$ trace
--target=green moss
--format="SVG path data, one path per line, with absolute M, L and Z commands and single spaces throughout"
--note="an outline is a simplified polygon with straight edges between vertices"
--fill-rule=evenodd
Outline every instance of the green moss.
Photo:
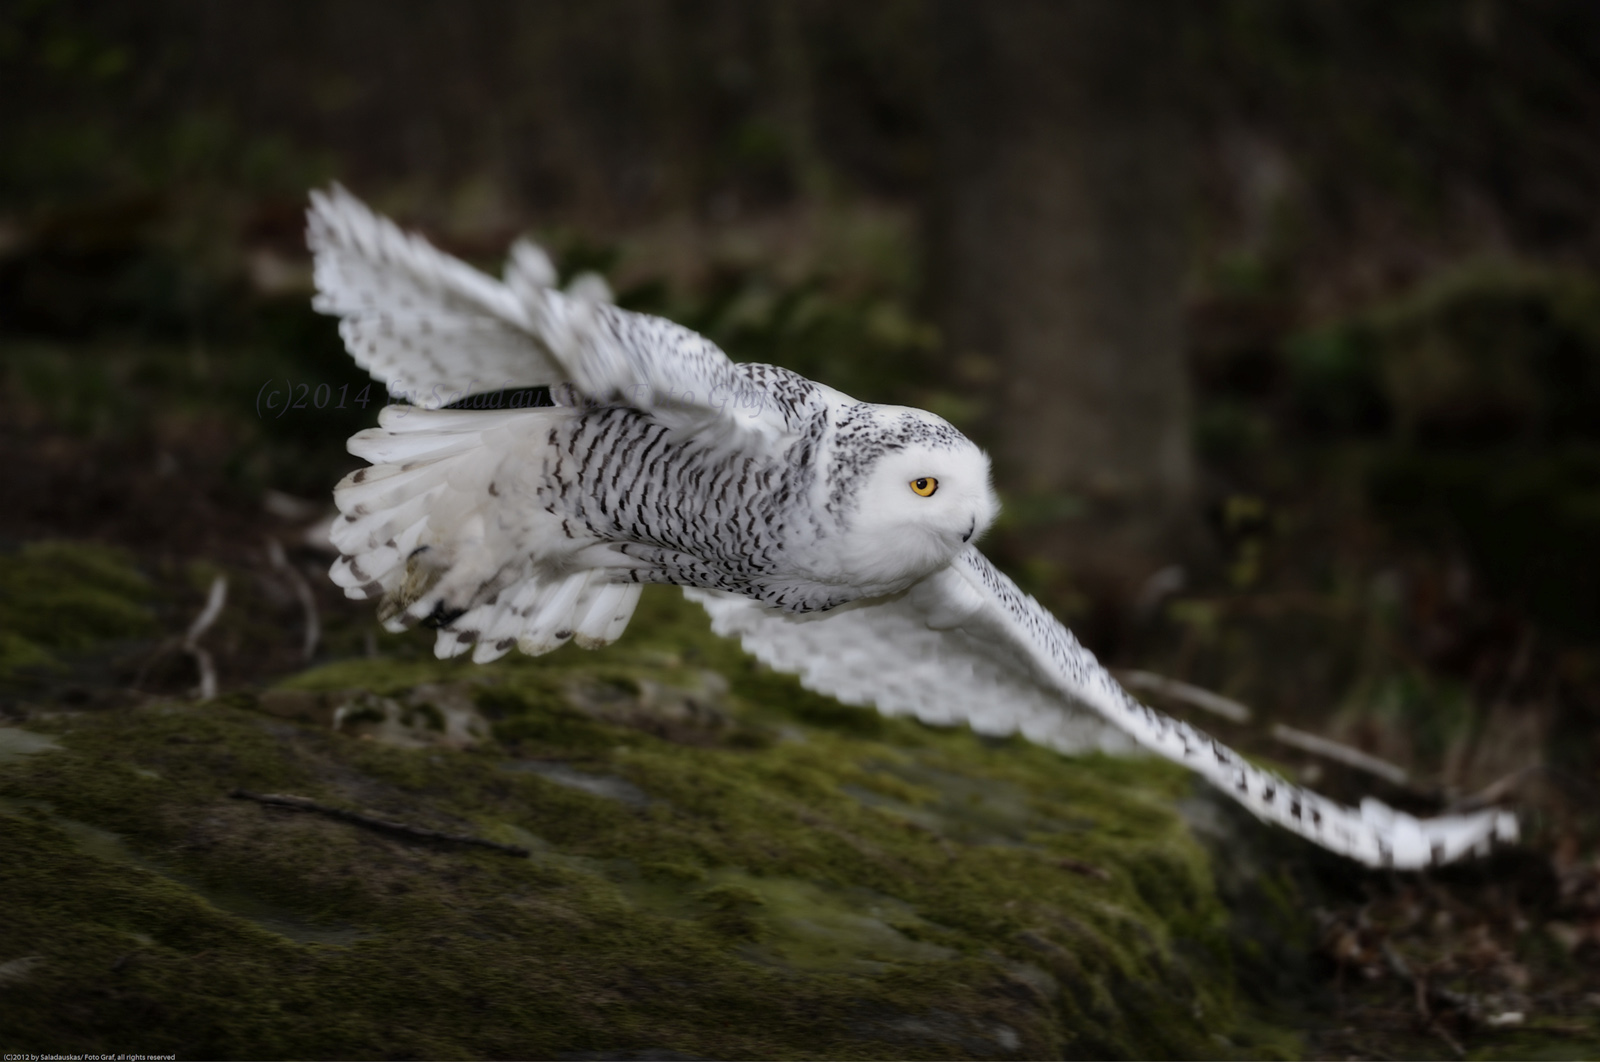
M 16 553 L 0 556 L 0 680 L 12 678 L 32 668 L 59 668 L 58 653 L 83 650 L 106 640 L 147 636 L 157 628 L 149 606 L 153 596 L 149 583 L 120 551 L 92 544 L 42 542 L 26 544 Z
M 737 885 L 719 885 L 702 891 L 696 898 L 708 911 L 698 920 L 717 935 L 735 940 L 758 940 L 765 935 L 765 927 L 756 914 L 765 903 L 759 894 L 749 888 Z
M 0 845 L 29 855 L 0 865 L 0 886 L 16 916 L 0 929 L 0 959 L 41 955 L 43 963 L 0 996 L 0 1021 L 19 1046 L 111 1050 L 134 1030 L 157 1029 L 149 1049 L 218 1056 L 532 1056 L 581 1051 L 674 1051 L 706 1057 L 1203 1056 L 1222 1050 L 1215 1033 L 1241 1042 L 1219 907 L 1204 857 L 1171 809 L 1191 783 L 1182 773 L 1151 762 L 1061 757 L 1028 745 L 886 719 L 877 726 L 750 663 L 673 594 L 649 593 L 628 640 L 600 653 L 563 652 L 475 669 L 426 662 L 360 661 L 320 667 L 285 684 L 298 690 L 402 693 L 423 682 L 468 684 L 495 737 L 474 748 L 396 747 L 237 706 L 163 706 L 59 716 L 31 727 L 51 740 L 0 764 Z M 233 788 L 289 793 L 437 830 L 524 845 L 530 859 L 459 846 L 416 844 L 317 815 L 280 811 L 228 797 Z
M 315 692 L 357 690 L 378 694 L 397 693 L 425 682 L 454 678 L 470 674 L 469 665 L 458 662 L 425 660 L 405 661 L 383 658 L 373 659 L 357 658 L 332 663 L 292 676 L 279 684 L 277 688 Z
M 8 678 L 19 673 L 30 672 L 60 671 L 64 667 L 50 652 L 22 635 L 9 631 L 0 631 L 0 678 Z

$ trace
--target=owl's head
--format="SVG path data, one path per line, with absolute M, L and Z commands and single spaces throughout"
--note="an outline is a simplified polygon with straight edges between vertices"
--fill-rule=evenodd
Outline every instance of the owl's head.
M 992 486 L 990 461 L 980 448 L 942 418 L 924 411 L 903 407 L 861 404 L 839 417 L 829 464 L 830 509 L 844 517 L 843 557 L 856 577 L 874 585 L 901 588 L 943 566 L 990 527 L 1000 507 Z

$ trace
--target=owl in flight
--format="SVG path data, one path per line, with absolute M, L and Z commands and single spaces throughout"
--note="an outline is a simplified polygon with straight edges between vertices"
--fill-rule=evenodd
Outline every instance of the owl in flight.
M 338 187 L 313 194 L 307 236 L 315 259 L 316 309 L 340 317 L 340 333 L 356 362 L 400 399 L 348 443 L 351 453 L 371 463 L 337 484 L 332 577 L 352 599 L 374 599 L 387 628 L 433 627 L 437 654 L 491 662 L 512 649 L 539 655 L 571 641 L 595 649 L 622 635 L 645 583 L 676 584 L 708 610 L 717 633 L 738 637 L 748 652 L 840 701 L 997 736 L 1015 733 L 1063 752 L 1144 749 L 1186 765 L 1259 817 L 1363 863 L 1408 868 L 1447 862 L 1517 836 L 1516 818 L 1499 810 L 1421 820 L 1369 799 L 1358 810 L 1341 806 L 1255 766 L 1211 738 L 1132 699 L 1063 625 L 986 560 L 974 544 L 998 514 L 986 454 L 942 418 L 916 409 L 865 403 L 779 367 L 733 362 L 710 341 L 669 321 L 616 308 L 599 278 L 582 278 L 562 291 L 548 257 L 529 241 L 514 245 L 502 280 L 494 279 L 401 230 Z M 489 409 L 442 408 L 476 394 Z

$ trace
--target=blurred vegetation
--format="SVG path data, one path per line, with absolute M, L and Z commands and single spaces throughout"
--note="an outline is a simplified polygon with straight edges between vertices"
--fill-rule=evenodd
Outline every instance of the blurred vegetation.
M 63 669 L 51 650 L 84 650 L 101 641 L 152 634 L 156 618 L 143 606 L 150 595 L 149 583 L 115 550 L 90 547 L 69 548 L 59 543 L 40 542 L 27 544 L 15 555 L 0 557 L 0 679 L 9 679 L 27 668 Z

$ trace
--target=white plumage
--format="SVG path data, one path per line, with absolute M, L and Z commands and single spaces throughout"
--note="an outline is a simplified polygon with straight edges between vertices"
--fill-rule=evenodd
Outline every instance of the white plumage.
M 622 635 L 645 582 L 677 584 L 708 610 L 717 629 L 769 664 L 842 701 L 997 735 L 1015 733 L 1064 752 L 1144 748 L 1190 767 L 1259 816 L 1366 864 L 1417 867 L 1456 859 L 1517 836 L 1516 818 L 1498 809 L 1421 821 L 1371 800 L 1347 809 L 1256 767 L 1202 733 L 1134 701 L 1060 623 L 996 569 L 972 545 L 998 512 L 986 456 L 951 425 L 923 411 L 863 403 L 777 367 L 734 363 L 704 338 L 665 320 L 618 310 L 599 278 L 582 278 L 562 293 L 547 256 L 526 240 L 514 245 L 503 282 L 484 275 L 380 218 L 340 188 L 313 194 L 308 237 L 316 259 L 317 308 L 335 315 L 354 360 L 403 399 L 350 441 L 350 452 L 372 463 L 338 484 L 333 578 L 353 598 L 380 598 L 379 615 L 392 630 L 420 624 L 437 629 L 436 653 L 491 661 L 514 647 L 536 655 L 572 641 L 593 649 Z M 473 394 L 480 409 L 439 408 Z

